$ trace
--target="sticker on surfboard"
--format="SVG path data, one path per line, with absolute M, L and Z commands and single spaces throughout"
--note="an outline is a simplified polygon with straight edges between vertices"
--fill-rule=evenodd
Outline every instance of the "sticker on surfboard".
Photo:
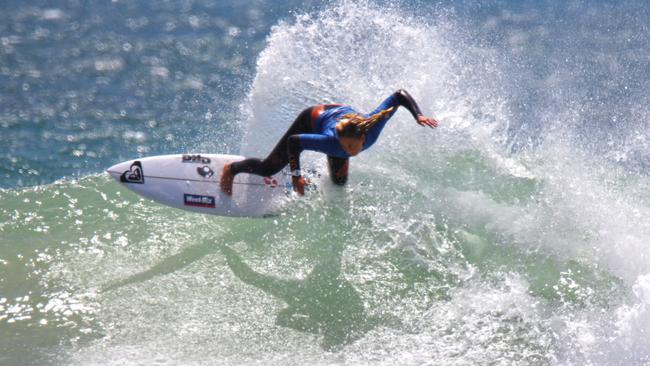
M 215 208 L 215 197 L 213 196 L 201 195 L 184 193 L 184 206 L 190 206 L 208 208 Z
M 144 176 L 142 166 L 140 161 L 136 161 L 130 166 L 129 170 L 125 171 L 120 177 L 120 181 L 124 183 L 129 183 L 144 184 Z
M 214 174 L 214 172 L 209 166 L 205 165 L 201 167 L 198 167 L 197 169 L 197 173 L 201 176 L 205 178 L 211 178 Z

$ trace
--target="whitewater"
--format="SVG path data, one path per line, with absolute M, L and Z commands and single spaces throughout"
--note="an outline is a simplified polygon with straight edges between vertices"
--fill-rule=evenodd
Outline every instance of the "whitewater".
M 21 3 L 0 18 L 0 318 L 0 365 L 214 365 L 271 364 L 302 365 L 650 365 L 650 115 L 650 6 L 644 2 L 398 2 L 340 0 L 302 3 L 189 1 L 176 4 L 67 3 L 55 8 Z M 211 217 L 160 206 L 118 186 L 102 170 L 122 160 L 158 154 L 206 152 L 265 156 L 302 108 L 314 104 L 345 103 L 367 112 L 400 87 L 409 90 L 425 113 L 441 121 L 434 131 L 418 126 L 407 111 L 400 109 L 372 148 L 352 159 L 347 187 L 333 187 L 324 175 L 314 196 L 289 202 L 276 216 L 263 219 Z M 327 167 L 323 155 L 306 152 L 304 158 L 324 173 Z

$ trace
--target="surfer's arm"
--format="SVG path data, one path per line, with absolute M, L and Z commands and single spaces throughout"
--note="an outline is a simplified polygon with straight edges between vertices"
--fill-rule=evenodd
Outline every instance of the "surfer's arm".
M 324 135 L 316 134 L 302 134 L 298 135 L 293 135 L 289 136 L 287 145 L 288 151 L 288 157 L 294 189 L 298 194 L 303 195 L 304 193 L 304 185 L 307 183 L 302 176 L 300 168 L 300 155 L 303 150 L 309 150 L 327 153 L 335 150 L 336 145 L 340 145 L 336 138 Z
M 405 89 L 400 89 L 387 98 L 373 111 L 368 115 L 372 115 L 392 107 L 395 108 L 393 112 L 386 117 L 377 127 L 381 130 L 387 121 L 397 109 L 396 107 L 401 106 L 407 109 L 411 114 L 418 124 L 431 127 L 436 127 L 438 123 L 436 120 L 424 116 L 421 111 L 418 105 L 411 95 Z
M 345 157 L 349 157 L 342 149 L 338 140 L 336 137 L 319 134 L 301 134 L 297 135 L 293 135 L 288 138 L 288 149 L 289 165 L 293 176 L 300 176 L 300 155 L 303 150 L 307 150 L 321 152 L 332 156 Z
M 307 150 L 321 152 L 328 155 L 344 157 L 349 157 L 342 149 L 339 142 L 335 137 L 321 134 L 300 134 L 290 136 L 288 140 L 288 152 L 290 169 L 294 175 L 299 175 L 300 171 L 300 155 L 303 150 Z
M 329 155 L 341 157 L 349 157 L 349 154 L 346 154 L 341 147 L 339 140 L 336 137 L 322 134 L 301 134 L 294 136 L 298 136 L 298 140 L 302 150 L 307 150 L 319 152 Z
M 303 149 L 300 140 L 300 135 L 291 135 L 288 139 L 288 145 L 287 143 L 288 152 L 288 156 L 289 164 L 292 176 L 296 177 L 301 175 L 300 170 L 300 155 Z

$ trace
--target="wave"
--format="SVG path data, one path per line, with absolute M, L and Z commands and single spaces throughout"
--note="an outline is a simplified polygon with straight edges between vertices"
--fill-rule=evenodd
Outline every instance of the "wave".
M 397 88 L 408 88 L 426 113 L 441 119 L 437 130 L 422 130 L 405 111 L 397 112 L 374 147 L 352 160 L 350 182 L 343 190 L 322 182 L 322 190 L 307 200 L 295 201 L 278 216 L 267 219 L 239 219 L 201 216 L 160 206 L 119 189 L 107 176 L 92 176 L 31 188 L 0 191 L 0 286 L 0 334 L 20 334 L 15 341 L 39 339 L 32 360 L 53 360 L 67 364 L 181 363 L 185 364 L 275 362 L 287 363 L 400 364 L 426 363 L 455 364 L 502 362 L 534 364 L 622 364 L 647 362 L 650 350 L 644 331 L 648 325 L 650 205 L 646 194 L 650 180 L 637 169 L 647 151 L 642 142 L 608 149 L 605 160 L 592 149 L 606 128 L 598 126 L 591 137 L 578 122 L 588 118 L 574 103 L 554 104 L 559 97 L 534 99 L 539 80 L 522 71 L 526 57 L 537 58 L 536 46 L 558 60 L 562 52 L 547 47 L 540 36 L 578 12 L 577 23 L 590 25 L 607 16 L 578 6 L 546 10 L 533 7 L 520 16 L 508 11 L 467 10 L 475 19 L 443 6 L 424 8 L 430 16 L 417 15 L 406 5 L 381 5 L 371 2 L 338 1 L 279 23 L 272 29 L 257 62 L 256 76 L 242 105 L 243 154 L 261 156 L 266 154 L 300 110 L 311 104 L 339 102 L 370 110 Z M 574 89 L 564 85 L 570 65 L 546 80 L 565 97 Z M 615 141 L 637 141 L 638 124 L 631 122 Z M 634 148 L 636 164 L 609 158 Z M 621 111 L 627 100 L 612 99 L 603 103 Z M 305 154 L 314 165 L 324 168 L 322 155 Z M 522 104 L 533 104 L 535 113 L 527 120 Z M 558 20 L 541 20 L 550 12 L 561 15 Z M 486 28 L 493 31 L 490 37 L 477 35 Z M 644 115 L 641 105 L 631 115 Z
M 399 87 L 408 88 L 426 112 L 442 120 L 440 128 L 432 133 L 418 131 L 407 112 L 400 112 L 385 131 L 378 145 L 352 161 L 353 195 L 360 194 L 354 186 L 368 181 L 373 192 L 365 203 L 377 211 L 371 232 L 408 226 L 419 217 L 427 217 L 433 232 L 414 241 L 419 245 L 436 240 L 455 244 L 469 266 L 480 267 L 478 278 L 514 271 L 530 292 L 551 304 L 561 303 L 560 310 L 553 312 L 561 321 L 544 318 L 534 323 L 560 326 L 558 343 L 551 359 L 624 362 L 614 356 L 599 356 L 597 349 L 633 351 L 630 360 L 645 360 L 650 348 L 637 332 L 646 318 L 645 282 L 650 269 L 647 264 L 650 213 L 647 199 L 648 177 L 643 168 L 649 162 L 643 98 L 648 94 L 636 92 L 650 79 L 638 64 L 638 49 L 648 42 L 639 37 L 642 26 L 636 17 L 625 16 L 623 22 L 601 24 L 607 10 L 620 15 L 631 9 L 648 12 L 637 3 L 597 4 L 586 7 L 559 6 L 527 9 L 518 17 L 504 10 L 483 18 L 482 25 L 461 18 L 456 13 L 438 9 L 430 18 L 419 17 L 401 8 L 343 1 L 320 13 L 297 16 L 295 22 L 278 24 L 268 38 L 268 46 L 258 59 L 257 74 L 251 89 L 244 154 L 261 154 L 284 131 L 283 127 L 304 105 L 337 102 L 371 110 L 383 97 Z M 585 28 L 571 31 L 556 24 L 571 18 Z M 397 247 L 407 246 L 405 236 L 387 241 Z M 578 46 L 595 32 L 602 36 L 586 46 Z M 629 42 L 622 56 L 616 40 Z M 439 228 L 443 225 L 455 235 L 448 237 Z M 578 310 L 574 301 L 592 304 Z M 433 257 L 436 252 L 429 247 L 421 250 Z M 492 32 L 489 37 L 468 26 Z M 607 39 L 606 30 L 617 30 Z M 587 282 L 572 283 L 579 277 Z

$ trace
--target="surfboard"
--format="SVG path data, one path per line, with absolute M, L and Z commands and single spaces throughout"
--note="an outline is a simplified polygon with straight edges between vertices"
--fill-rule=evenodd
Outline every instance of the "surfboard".
M 142 196 L 168 206 L 204 214 L 231 216 L 261 217 L 276 214 L 292 196 L 291 176 L 288 167 L 270 177 L 266 177 L 241 173 L 235 177 L 232 196 L 228 196 L 220 189 L 219 182 L 223 166 L 229 162 L 244 160 L 243 156 L 216 154 L 174 154 L 148 157 L 126 161 L 110 167 L 107 171 L 121 185 Z

